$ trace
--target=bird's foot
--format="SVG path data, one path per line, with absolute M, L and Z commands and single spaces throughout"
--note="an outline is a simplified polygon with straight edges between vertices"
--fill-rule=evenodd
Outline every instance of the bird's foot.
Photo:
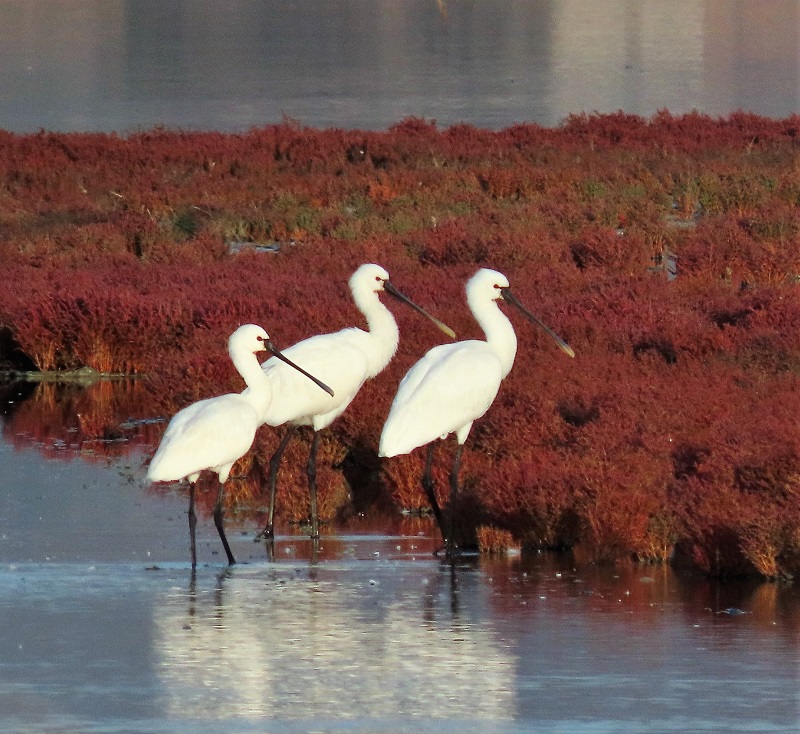
M 462 554 L 462 551 L 458 545 L 445 541 L 445 544 L 434 551 L 433 555 L 437 557 L 441 555 L 448 559 L 455 558 Z
M 440 547 L 433 552 L 434 557 L 443 557 L 448 560 L 453 560 L 473 556 L 477 554 L 475 549 L 463 548 L 455 544 L 446 543 L 445 545 Z

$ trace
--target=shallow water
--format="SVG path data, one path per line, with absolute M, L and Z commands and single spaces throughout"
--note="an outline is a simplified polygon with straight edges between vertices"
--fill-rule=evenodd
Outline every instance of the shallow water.
M 606 582 L 564 569 L 559 578 L 552 563 L 470 564 L 453 569 L 430 559 L 391 558 L 340 559 L 313 564 L 288 561 L 252 563 L 229 569 L 202 567 L 195 577 L 181 564 L 165 564 L 154 570 L 139 564 L 10 564 L 0 571 L 4 633 L 0 648 L 0 721 L 5 731 L 187 731 L 206 721 L 216 731 L 545 731 L 577 732 L 796 731 L 798 720 L 797 628 L 778 610 L 771 621 L 761 617 L 759 596 L 742 597 L 746 615 L 719 615 L 679 598 L 679 584 L 661 572 L 654 581 L 637 573 Z
M 110 444 L 58 424 L 56 407 L 67 417 L 88 409 L 93 393 L 109 399 L 107 386 L 91 388 L 3 392 L 0 472 L 0 730 L 35 732 L 195 732 L 200 725 L 215 731 L 418 732 L 796 732 L 800 721 L 800 595 L 796 586 L 753 582 L 722 584 L 680 577 L 664 567 L 577 568 L 570 558 L 536 554 L 497 559 L 470 557 L 452 567 L 432 556 L 437 538 L 425 521 L 390 523 L 400 529 L 390 536 L 370 521 L 340 529 L 327 526 L 317 553 L 303 535 L 286 532 L 276 540 L 274 559 L 252 539 L 258 527 L 254 521 L 228 522 L 229 536 L 240 564 L 228 569 L 212 522 L 203 516 L 198 529 L 199 568 L 190 570 L 185 492 L 155 493 L 143 483 L 149 439 L 133 433 Z

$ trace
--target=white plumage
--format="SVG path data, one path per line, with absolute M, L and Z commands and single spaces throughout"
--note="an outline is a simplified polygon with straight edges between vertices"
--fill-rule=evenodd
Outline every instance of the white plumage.
M 222 520 L 224 487 L 234 463 L 248 452 L 253 443 L 257 429 L 264 419 L 272 394 L 272 388 L 255 355 L 261 351 L 268 350 L 276 354 L 276 359 L 282 358 L 269 341 L 268 333 L 260 326 L 248 324 L 238 328 L 229 339 L 228 348 L 231 359 L 248 387 L 242 393 L 223 395 L 199 401 L 179 411 L 170 421 L 157 451 L 150 463 L 147 475 L 148 481 L 161 482 L 188 479 L 191 484 L 189 517 L 192 546 L 192 566 L 196 565 L 194 534 L 196 519 L 194 511 L 194 486 L 202 472 L 208 470 L 217 473 L 220 485 L 215 508 L 214 519 L 230 565 L 235 562 L 224 532 Z M 327 387 L 314 385 L 313 389 L 321 392 Z M 316 379 L 308 375 L 302 379 L 309 381 Z
M 399 341 L 399 330 L 393 314 L 381 301 L 379 295 L 384 291 L 406 303 L 430 319 L 452 337 L 453 331 L 430 315 L 393 287 L 384 268 L 375 264 L 364 264 L 355 271 L 348 282 L 356 305 L 367 321 L 367 330 L 355 327 L 346 328 L 337 332 L 313 336 L 284 350 L 284 354 L 297 364 L 311 370 L 333 388 L 334 397 L 326 396 L 308 385 L 284 365 L 273 359 L 266 360 L 262 367 L 272 387 L 272 401 L 264 410 L 264 422 L 272 426 L 289 424 L 286 434 L 270 462 L 270 510 L 266 526 L 257 538 L 272 538 L 277 474 L 281 457 L 297 426 L 309 425 L 314 432 L 307 470 L 311 504 L 312 537 L 318 536 L 315 466 L 320 431 L 330 425 L 350 404 L 364 383 L 378 374 L 386 367 L 396 352 Z
M 499 359 L 484 341 L 465 341 L 454 344 L 442 345 L 431 350 L 408 372 L 401 382 L 381 435 L 379 453 L 383 458 L 409 453 L 416 448 L 455 432 L 459 443 L 464 443 L 474 421 L 484 415 L 494 400 L 504 375 Z
M 251 448 L 259 422 L 257 408 L 242 394 L 227 394 L 197 402 L 180 411 L 171 420 L 148 470 L 148 480 L 158 482 L 186 479 L 192 482 L 196 481 L 203 470 L 210 470 L 217 474 L 220 482 L 226 482 L 233 464 Z
M 367 315 L 370 331 L 354 328 L 347 328 L 335 333 L 313 336 L 286 349 L 284 353 L 297 363 L 311 367 L 333 388 L 335 398 L 311 389 L 281 362 L 271 359 L 264 363 L 263 369 L 272 387 L 273 399 L 266 412 L 263 422 L 274 427 L 289 423 L 312 426 L 315 432 L 326 428 L 347 408 L 365 382 L 379 373 L 389 362 L 396 352 L 399 338 L 397 327 L 387 308 L 375 297 L 377 315 Z
M 428 452 L 423 485 L 450 553 L 453 530 L 445 531 L 430 474 L 434 441 L 455 432 L 458 444 L 451 476 L 451 525 L 453 504 L 457 491 L 457 475 L 463 446 L 474 422 L 485 414 L 496 397 L 502 381 L 512 369 L 517 349 L 517 340 L 512 324 L 498 306 L 498 300 L 502 299 L 516 306 L 532 321 L 547 331 L 567 354 L 574 356 L 572 349 L 538 319 L 527 311 L 511 293 L 508 279 L 500 272 L 482 268 L 467 282 L 466 289 L 468 305 L 485 334 L 486 340 L 469 340 L 435 347 L 413 366 L 400 383 L 380 438 L 379 456 L 390 457 L 409 453 L 416 448 L 428 444 Z

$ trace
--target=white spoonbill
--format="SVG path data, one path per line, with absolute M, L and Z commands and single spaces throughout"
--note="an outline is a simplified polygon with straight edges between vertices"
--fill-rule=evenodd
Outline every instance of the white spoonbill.
M 502 273 L 489 269 L 481 269 L 466 283 L 467 303 L 486 336 L 486 340 L 469 340 L 434 347 L 410 369 L 400 384 L 380 437 L 379 456 L 390 457 L 410 453 L 413 449 L 428 444 L 428 450 L 422 483 L 445 542 L 447 555 L 452 553 L 454 504 L 458 490 L 458 474 L 463 447 L 474 421 L 485 414 L 497 395 L 501 382 L 511 370 L 517 350 L 517 340 L 512 324 L 498 306 L 499 299 L 516 306 L 526 317 L 545 330 L 569 356 L 574 357 L 572 348 L 525 308 L 512 294 L 508 280 Z M 442 514 L 436 498 L 431 474 L 434 440 L 446 438 L 451 433 L 456 433 L 457 447 L 450 477 L 450 531 L 445 531 Z
M 263 421 L 272 391 L 271 386 L 256 357 L 256 353 L 266 350 L 317 384 L 314 390 L 333 392 L 328 387 L 283 356 L 269 340 L 268 334 L 260 326 L 249 324 L 239 327 L 229 338 L 228 346 L 230 357 L 248 387 L 241 393 L 227 394 L 199 401 L 184 408 L 171 419 L 156 453 L 150 463 L 147 476 L 149 481 L 160 482 L 188 479 L 190 483 L 189 523 L 190 527 L 192 567 L 196 566 L 194 493 L 197 480 L 204 469 L 217 473 L 220 484 L 214 511 L 214 520 L 230 565 L 235 562 L 223 528 L 223 507 L 224 487 L 234 463 L 250 449 L 257 429 Z
M 431 320 L 451 338 L 455 336 L 451 329 L 410 300 L 393 286 L 385 269 L 377 264 L 363 264 L 350 276 L 349 285 L 355 303 L 366 319 L 369 330 L 351 327 L 332 333 L 313 336 L 285 349 L 284 353 L 296 363 L 312 371 L 333 388 L 334 396 L 329 396 L 308 385 L 273 357 L 261 365 L 272 386 L 272 402 L 264 408 L 264 423 L 272 426 L 289 425 L 269 465 L 270 504 L 267 524 L 256 540 L 273 538 L 277 474 L 282 455 L 298 426 L 311 425 L 313 434 L 309 457 L 306 469 L 310 494 L 311 538 L 318 538 L 319 526 L 317 509 L 316 458 L 321 430 L 330 425 L 350 404 L 366 380 L 374 377 L 384 369 L 396 352 L 399 341 L 399 330 L 392 312 L 380 301 L 379 294 L 383 291 L 407 304 Z

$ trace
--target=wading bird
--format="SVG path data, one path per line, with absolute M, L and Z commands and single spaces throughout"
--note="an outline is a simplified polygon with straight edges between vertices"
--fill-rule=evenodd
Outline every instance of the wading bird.
M 528 319 L 545 330 L 569 356 L 574 357 L 572 348 L 524 307 L 511 293 L 508 279 L 500 272 L 482 268 L 466 283 L 467 304 L 486 335 L 486 340 L 469 340 L 434 347 L 410 369 L 400 384 L 380 437 L 379 456 L 390 457 L 410 453 L 413 449 L 428 444 L 422 483 L 444 540 L 447 554 L 451 555 L 454 549 L 453 532 L 453 518 L 458 487 L 458 475 L 463 447 L 474 421 L 485 414 L 497 395 L 501 382 L 511 370 L 517 350 L 517 340 L 512 324 L 496 303 L 501 299 L 519 309 Z M 450 476 L 449 530 L 445 530 L 441 509 L 437 501 L 431 475 L 434 441 L 446 438 L 451 432 L 456 434 L 457 446 Z
M 455 335 L 451 329 L 410 300 L 393 286 L 385 269 L 377 264 L 363 264 L 355 271 L 348 282 L 356 305 L 367 320 L 368 330 L 355 327 L 346 328 L 337 332 L 313 336 L 284 350 L 284 354 L 300 365 L 311 370 L 333 388 L 335 396 L 330 397 L 304 383 L 296 374 L 275 359 L 268 359 L 262 367 L 272 386 L 272 402 L 262 409 L 265 414 L 264 423 L 272 426 L 289 425 L 269 464 L 270 501 L 268 519 L 265 527 L 255 540 L 272 539 L 274 530 L 274 514 L 278 471 L 282 455 L 298 427 L 305 425 L 311 426 L 313 433 L 309 457 L 306 469 L 310 494 L 311 538 L 319 537 L 319 524 L 317 508 L 316 459 L 321 430 L 330 425 L 350 404 L 366 380 L 374 377 L 384 369 L 396 352 L 399 341 L 399 330 L 392 312 L 380 301 L 379 294 L 384 292 L 407 304 L 432 321 L 452 339 Z
M 293 363 L 275 348 L 265 330 L 258 325 L 248 324 L 239 327 L 229 338 L 228 347 L 230 357 L 248 387 L 241 393 L 227 394 L 199 401 L 179 411 L 170 421 L 158 449 L 149 466 L 147 476 L 150 481 L 161 482 L 188 479 L 190 483 L 189 525 L 190 529 L 192 568 L 196 566 L 195 532 L 196 518 L 194 507 L 195 485 L 202 471 L 209 470 L 217 473 L 220 484 L 214 511 L 214 521 L 230 564 L 236 563 L 223 528 L 224 487 L 234 463 L 250 449 L 257 429 L 263 421 L 272 393 L 270 382 L 261 368 L 256 355 L 260 351 L 268 351 L 316 385 L 313 389 L 334 395 L 329 387 Z

